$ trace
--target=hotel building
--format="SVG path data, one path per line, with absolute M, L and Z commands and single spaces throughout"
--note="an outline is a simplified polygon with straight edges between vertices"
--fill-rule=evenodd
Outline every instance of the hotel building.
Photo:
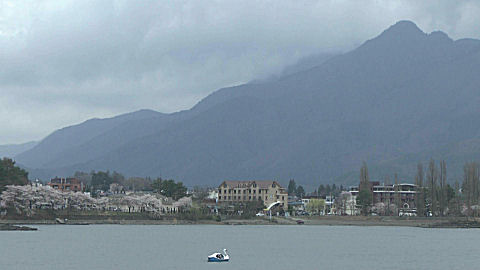
M 253 180 L 251 181 L 225 181 L 220 184 L 218 188 L 218 202 L 223 202 L 234 203 L 254 201 L 263 201 L 264 205 L 267 207 L 273 203 L 278 202 L 281 209 L 285 211 L 288 209 L 288 194 L 285 188 L 283 188 L 277 181 L 264 181 Z

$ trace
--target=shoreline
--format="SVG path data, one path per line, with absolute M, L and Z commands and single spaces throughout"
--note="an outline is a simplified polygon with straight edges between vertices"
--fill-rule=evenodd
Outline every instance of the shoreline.
M 480 228 L 480 220 L 472 218 L 417 218 L 354 216 L 329 216 L 327 217 L 291 217 L 287 218 L 281 217 L 272 217 L 272 220 L 265 218 L 243 219 L 228 219 L 220 221 L 206 220 L 195 220 L 197 221 L 175 219 L 167 220 L 118 219 L 100 219 L 78 220 L 69 220 L 64 224 L 60 224 L 54 220 L 47 219 L 27 220 L 0 219 L 0 225 L 105 225 L 109 224 L 114 225 L 271 225 L 297 225 L 297 220 L 301 220 L 305 223 L 300 226 L 385 226 L 408 227 L 431 228 Z
M 33 228 L 31 227 L 18 225 L 8 224 L 0 224 L 0 231 L 36 231 L 37 229 L 38 228 Z

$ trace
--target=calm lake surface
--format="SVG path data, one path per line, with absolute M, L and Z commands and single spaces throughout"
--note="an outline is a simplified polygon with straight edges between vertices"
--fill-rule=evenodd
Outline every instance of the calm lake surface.
M 161 225 L 95 225 L 83 226 L 65 225 L 37 226 L 39 230 L 30 232 L 4 231 L 0 232 L 0 269 L 34 269 L 38 270 L 75 269 L 113 269 L 117 270 L 132 269 L 139 270 L 150 269 L 356 269 L 478 269 L 480 261 L 480 229 L 430 229 L 399 227 L 314 226 L 238 226 L 188 225 L 173 226 Z M 229 251 L 231 261 L 227 263 L 207 263 L 206 258 L 210 254 L 226 247 Z

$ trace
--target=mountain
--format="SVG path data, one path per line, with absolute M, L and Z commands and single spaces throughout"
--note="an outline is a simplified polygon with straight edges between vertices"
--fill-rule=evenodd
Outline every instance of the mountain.
M 293 178 L 309 187 L 336 180 L 340 183 L 349 184 L 357 182 L 357 171 L 364 159 L 371 166 L 371 177 L 381 177 L 392 168 L 402 173 L 400 177 L 411 177 L 415 172 L 415 164 L 434 153 L 439 158 L 446 156 L 464 142 L 474 145 L 480 142 L 480 93 L 478 89 L 480 82 L 480 41 L 472 39 L 453 40 L 442 32 L 423 33 L 413 22 L 400 21 L 353 51 L 332 57 L 314 67 L 260 83 L 252 83 L 218 90 L 202 100 L 190 110 L 171 114 L 149 113 L 149 117 L 132 118 L 127 121 L 111 119 L 95 120 L 54 132 L 32 149 L 16 157 L 18 162 L 44 175 L 71 174 L 76 170 L 107 169 L 119 171 L 127 175 L 169 177 L 183 181 L 189 185 L 215 185 L 226 179 L 276 179 L 284 183 Z M 458 167 L 449 168 L 449 175 L 453 177 L 462 172 Z
M 134 138 L 138 136 L 142 137 L 142 134 L 133 134 L 123 131 L 130 130 L 129 126 L 134 126 L 148 120 L 157 121 L 161 121 L 163 114 L 152 110 L 141 110 L 136 112 L 125 114 L 111 118 L 105 119 L 91 119 L 77 125 L 67 127 L 56 131 L 42 140 L 39 144 L 32 148 L 19 154 L 15 158 L 21 163 L 31 168 L 39 168 L 48 167 L 48 164 L 54 163 L 63 166 L 63 157 L 71 160 L 81 160 L 81 154 L 83 154 L 89 157 L 96 151 L 103 151 L 109 147 L 114 147 L 117 140 Z M 85 154 L 77 150 L 78 148 L 107 134 L 109 135 L 107 141 L 103 141 L 103 145 L 99 148 L 94 145 L 87 150 Z
M 21 144 L 18 144 L 0 145 L 0 158 L 6 157 L 13 158 L 13 157 L 34 147 L 37 143 L 38 142 L 33 141 L 25 143 Z
M 322 64 L 331 58 L 335 56 L 340 54 L 339 52 L 335 53 L 336 52 L 329 52 L 327 53 L 322 53 L 310 55 L 306 57 L 301 58 L 293 64 L 288 65 L 284 68 L 277 74 L 270 75 L 269 77 L 262 79 L 256 79 L 249 83 L 263 83 L 280 79 L 280 78 L 292 75 L 298 73 L 303 72 L 318 66 Z

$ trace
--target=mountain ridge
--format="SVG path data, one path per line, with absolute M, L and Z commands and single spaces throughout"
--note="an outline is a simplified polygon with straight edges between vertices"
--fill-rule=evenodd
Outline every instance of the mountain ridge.
M 384 161 L 400 159 L 404 156 L 429 153 L 450 144 L 480 137 L 480 124 L 476 120 L 480 113 L 476 105 L 480 98 L 476 90 L 480 82 L 475 71 L 480 69 L 480 41 L 472 39 L 452 40 L 442 32 L 425 33 L 411 22 L 401 21 L 349 52 L 332 57 L 315 67 L 271 81 L 219 89 L 200 101 L 189 110 L 157 117 L 122 122 L 119 126 L 111 127 L 71 147 L 66 147 L 43 159 L 43 164 L 28 158 L 29 153 L 18 156 L 18 161 L 28 167 L 35 164 L 39 170 L 72 173 L 76 170 L 107 169 L 119 171 L 127 175 L 172 177 L 192 185 L 214 185 L 224 179 L 273 178 L 285 182 L 292 178 L 308 185 L 330 182 L 338 176 L 350 174 L 365 160 L 374 167 L 381 167 Z M 357 181 L 350 176 L 344 183 Z M 37 151 L 43 154 L 41 147 L 37 145 Z M 101 151 L 104 144 L 111 144 Z
M 13 157 L 34 147 L 39 142 L 35 141 L 31 141 L 29 142 L 18 144 L 12 144 L 0 145 L 0 158 L 6 157 L 9 158 L 13 158 Z

